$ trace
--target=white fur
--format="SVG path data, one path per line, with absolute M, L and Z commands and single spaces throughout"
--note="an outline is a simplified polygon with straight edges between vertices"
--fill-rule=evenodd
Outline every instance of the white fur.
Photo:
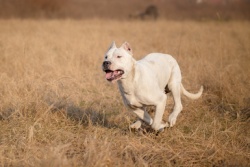
M 125 71 L 121 78 L 117 81 L 124 103 L 127 106 L 142 120 L 151 126 L 155 130 L 159 130 L 164 128 L 169 125 L 166 123 L 162 123 L 162 119 L 166 104 L 167 96 L 164 91 L 167 84 L 173 96 L 175 105 L 173 111 L 169 116 L 168 121 L 171 127 L 176 123 L 177 115 L 181 112 L 182 108 L 181 99 L 181 93 L 192 99 L 196 99 L 200 97 L 203 91 L 203 87 L 202 86 L 197 94 L 193 94 L 186 91 L 181 82 L 181 72 L 179 66 L 176 61 L 172 56 L 166 54 L 156 53 L 152 53 L 148 55 L 142 59 L 138 61 L 135 60 L 132 55 L 132 49 L 126 41 L 120 48 L 117 48 L 114 42 L 111 46 L 105 56 L 105 61 L 111 61 L 110 69 L 115 70 L 119 69 Z M 156 108 L 155 114 L 153 119 L 145 110 L 145 106 L 155 106 Z M 140 128 L 142 122 L 138 121 L 131 125 L 131 128 Z

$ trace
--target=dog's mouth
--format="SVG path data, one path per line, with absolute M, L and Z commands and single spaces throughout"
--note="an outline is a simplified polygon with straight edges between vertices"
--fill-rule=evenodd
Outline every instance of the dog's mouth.
M 121 78 L 124 73 L 124 72 L 125 71 L 121 70 L 117 69 L 119 70 L 113 70 L 115 71 L 109 70 L 105 70 L 106 74 L 106 76 L 105 76 L 107 80 L 113 82 L 111 81 L 115 81 L 121 79 Z

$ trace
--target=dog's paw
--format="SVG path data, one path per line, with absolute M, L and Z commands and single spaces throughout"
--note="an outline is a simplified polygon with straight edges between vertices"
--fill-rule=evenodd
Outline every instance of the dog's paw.
M 137 120 L 136 122 L 131 125 L 130 126 L 131 129 L 136 129 L 137 130 L 141 127 L 142 123 L 142 121 L 141 120 Z
M 172 127 L 175 125 L 177 118 L 175 115 L 171 114 L 170 113 L 169 120 L 169 126 Z
M 151 125 L 152 129 L 154 129 L 156 131 L 160 129 L 160 125 L 162 124 L 156 123 L 155 122 Z
M 166 127 L 165 128 L 161 128 L 157 131 L 156 132 L 157 137 L 159 135 L 165 131 Z
M 162 122 L 159 124 L 154 124 L 153 122 L 152 127 L 152 128 L 157 131 L 164 131 L 165 128 L 170 126 L 169 125 L 166 121 L 166 123 Z

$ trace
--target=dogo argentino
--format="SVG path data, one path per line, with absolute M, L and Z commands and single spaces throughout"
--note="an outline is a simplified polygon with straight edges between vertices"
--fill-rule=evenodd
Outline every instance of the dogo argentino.
M 176 123 L 177 115 L 182 111 L 181 94 L 183 94 L 191 99 L 198 99 L 202 95 L 203 89 L 202 85 L 198 93 L 193 94 L 186 91 L 181 82 L 182 77 L 181 72 L 176 60 L 171 55 L 159 53 L 152 53 L 138 61 L 134 60 L 131 46 L 126 42 L 119 48 L 117 48 L 115 42 L 113 42 L 105 55 L 102 67 L 103 70 L 106 74 L 106 79 L 113 83 L 117 81 L 118 85 L 124 104 L 134 112 L 140 119 L 129 127 L 139 129 L 143 121 L 150 125 L 154 130 L 159 131 L 168 126 L 172 127 Z M 173 112 L 169 116 L 168 120 L 169 124 L 162 122 L 162 119 L 166 103 L 168 90 L 172 93 L 174 100 L 174 105 Z M 145 109 L 146 106 L 155 106 L 156 109 L 153 120 Z

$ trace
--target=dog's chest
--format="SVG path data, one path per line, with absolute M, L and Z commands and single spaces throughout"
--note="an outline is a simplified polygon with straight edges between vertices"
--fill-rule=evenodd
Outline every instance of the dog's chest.
M 124 94 L 122 95 L 125 103 L 128 107 L 133 109 L 134 108 L 139 108 L 143 106 L 142 103 L 140 103 L 138 99 L 137 99 L 135 95 L 131 94 L 122 93 Z
M 143 107 L 143 103 L 144 104 L 138 97 L 137 87 L 133 84 L 131 84 L 131 82 L 126 83 L 126 82 L 124 83 L 118 82 L 119 89 L 123 99 L 125 105 L 132 109 Z

